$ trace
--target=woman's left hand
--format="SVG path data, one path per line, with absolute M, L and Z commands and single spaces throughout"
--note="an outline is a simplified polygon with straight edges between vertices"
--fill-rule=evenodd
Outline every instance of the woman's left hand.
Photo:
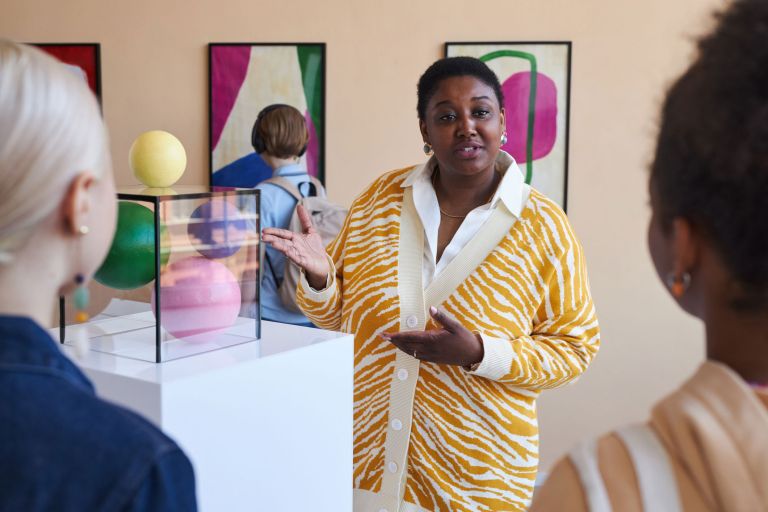
M 382 333 L 381 336 L 401 350 L 420 360 L 440 364 L 447 364 L 468 367 L 482 360 L 484 353 L 483 345 L 479 335 L 474 334 L 445 312 L 431 306 L 430 315 L 443 329 L 419 331 L 406 331 L 398 333 Z

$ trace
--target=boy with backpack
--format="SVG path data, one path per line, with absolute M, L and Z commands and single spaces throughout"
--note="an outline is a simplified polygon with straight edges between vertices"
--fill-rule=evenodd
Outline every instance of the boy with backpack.
M 273 177 L 255 187 L 261 191 L 261 228 L 272 227 L 294 229 L 298 222 L 296 211 L 297 205 L 302 204 L 313 218 L 313 223 L 322 236 L 324 244 L 329 243 L 340 230 L 347 210 L 327 201 L 325 190 L 320 181 L 309 175 L 300 160 L 307 148 L 309 136 L 304 118 L 298 110 L 288 105 L 274 104 L 264 108 L 259 114 L 252 130 L 252 144 L 254 149 L 273 170 Z M 287 261 L 284 255 L 269 246 L 263 252 L 260 302 L 262 319 L 307 326 L 313 325 L 296 306 L 295 296 L 299 273 L 299 268 Z

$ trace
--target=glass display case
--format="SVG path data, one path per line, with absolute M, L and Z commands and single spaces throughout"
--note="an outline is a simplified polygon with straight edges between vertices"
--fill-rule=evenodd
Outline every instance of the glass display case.
M 259 190 L 209 187 L 176 187 L 172 189 L 151 189 L 136 187 L 119 189 L 117 228 L 109 253 L 88 286 L 89 301 L 86 310 L 76 312 L 70 300 L 60 299 L 60 341 L 69 344 L 85 339 L 90 350 L 157 363 L 189 356 L 259 339 L 261 331 L 259 289 L 261 264 L 259 206 Z

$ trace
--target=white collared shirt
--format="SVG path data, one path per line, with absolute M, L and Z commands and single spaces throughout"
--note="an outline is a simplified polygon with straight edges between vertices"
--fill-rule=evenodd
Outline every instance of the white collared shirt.
M 472 210 L 466 217 L 443 252 L 439 261 L 436 261 L 438 234 L 441 217 L 438 200 L 430 178 L 438 163 L 433 156 L 427 163 L 414 169 L 402 184 L 403 187 L 413 186 L 413 200 L 425 232 L 425 243 L 423 251 L 423 265 L 422 269 L 423 285 L 425 290 L 431 283 L 458 254 L 461 250 L 480 230 L 495 208 L 502 204 L 518 219 L 530 194 L 530 186 L 524 183 L 523 175 L 513 157 L 501 150 L 496 161 L 496 168 L 503 176 L 491 201 Z

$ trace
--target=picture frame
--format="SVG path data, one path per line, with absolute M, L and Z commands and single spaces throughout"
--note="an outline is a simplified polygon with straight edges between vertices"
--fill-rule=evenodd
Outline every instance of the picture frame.
M 96 96 L 101 106 L 102 102 L 101 65 L 100 63 L 101 52 L 100 43 L 28 43 L 38 48 L 51 55 L 71 67 L 73 71 L 79 74 L 87 81 L 90 88 Z
M 571 72 L 572 43 L 568 41 L 522 41 L 518 42 L 445 42 L 445 57 L 462 56 L 476 57 L 485 62 L 498 76 L 505 99 L 505 110 L 508 141 L 501 147 L 514 157 L 525 177 L 526 182 L 559 204 L 563 210 L 567 209 Z
M 309 144 L 303 160 L 309 174 L 325 182 L 325 115 L 326 43 L 255 42 L 237 43 L 208 43 L 209 82 L 209 166 L 212 186 L 250 188 L 271 176 L 271 170 L 251 146 L 251 132 L 258 113 L 269 104 L 282 103 L 294 106 L 304 114 L 310 134 Z

